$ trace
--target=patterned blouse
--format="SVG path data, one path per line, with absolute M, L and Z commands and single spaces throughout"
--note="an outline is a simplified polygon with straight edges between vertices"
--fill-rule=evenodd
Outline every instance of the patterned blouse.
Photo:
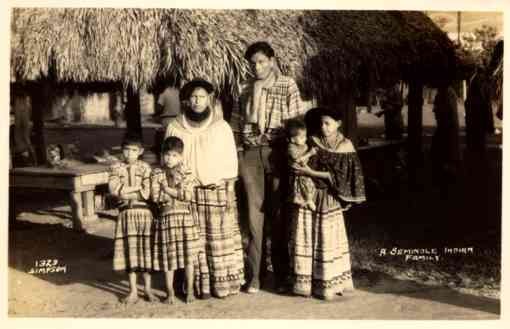
M 152 173 L 151 180 L 151 192 L 152 200 L 162 208 L 168 209 L 165 213 L 169 211 L 173 213 L 190 213 L 190 201 L 192 201 L 194 194 L 194 188 L 200 184 L 194 177 L 189 169 L 181 165 L 180 165 L 175 168 L 170 169 L 166 168 L 155 168 Z M 164 186 L 177 190 L 177 196 L 175 197 L 165 192 Z
M 117 162 L 111 165 L 110 170 L 109 182 L 108 183 L 110 193 L 119 199 L 122 205 L 126 205 L 129 203 L 143 203 L 149 199 L 150 195 L 150 181 L 151 169 L 149 165 L 143 161 L 137 160 L 134 164 L 130 165 L 124 162 Z M 130 187 L 141 187 L 140 191 L 136 192 L 130 193 L 128 198 L 122 198 L 120 195 L 123 186 Z
M 317 148 L 317 154 L 311 158 L 309 163 L 310 167 L 316 170 L 329 172 L 333 179 L 333 184 L 326 184 L 323 179 L 313 179 L 317 187 L 321 189 L 327 188 L 342 201 L 358 203 L 366 201 L 364 181 L 361 164 L 354 148 L 350 140 L 346 139 L 338 145 L 337 149 L 333 150 L 324 145 L 319 138 L 313 137 L 311 139 Z

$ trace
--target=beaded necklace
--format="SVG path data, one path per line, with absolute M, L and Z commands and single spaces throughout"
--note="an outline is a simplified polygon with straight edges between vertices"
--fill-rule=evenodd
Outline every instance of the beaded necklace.
M 326 137 L 322 136 L 321 137 L 321 141 L 323 144 L 325 146 L 331 150 L 337 150 L 340 145 L 344 140 L 345 139 L 343 135 L 338 132 L 337 131 L 333 145 L 330 144 Z

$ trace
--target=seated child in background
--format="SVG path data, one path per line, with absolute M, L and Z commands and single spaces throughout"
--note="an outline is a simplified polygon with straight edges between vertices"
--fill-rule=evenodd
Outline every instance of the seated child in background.
M 150 197 L 150 179 L 151 169 L 149 165 L 139 159 L 144 150 L 140 139 L 136 137 L 126 137 L 122 145 L 122 161 L 112 164 L 109 180 L 109 192 L 119 200 L 118 206 L 119 212 L 115 228 L 113 270 L 124 270 L 128 273 L 130 288 L 130 294 L 121 301 L 125 303 L 134 303 L 138 300 L 137 285 L 137 272 L 143 273 L 146 297 L 148 301 L 152 302 L 157 300 L 152 292 L 151 285 L 152 258 L 153 222 L 152 212 L 147 202 Z
M 305 123 L 297 119 L 292 119 L 288 121 L 286 129 L 288 144 L 288 148 L 289 166 L 296 164 L 300 166 L 308 166 L 308 161 L 310 157 L 316 154 L 316 149 L 307 145 L 307 129 Z M 291 175 L 291 202 L 308 207 L 311 210 L 316 210 L 315 200 L 316 192 L 316 188 L 313 181 L 310 177 L 299 175 Z
M 186 278 L 186 303 L 194 301 L 194 266 L 198 266 L 199 251 L 201 247 L 200 238 L 200 228 L 192 213 L 191 202 L 194 188 L 198 183 L 183 163 L 183 150 L 184 146 L 182 140 L 176 137 L 169 137 L 162 143 L 161 154 L 162 168 L 153 169 L 151 183 L 152 200 L 159 205 L 159 210 L 155 226 L 153 265 L 154 270 L 164 271 L 167 290 L 166 304 L 174 304 L 174 294 L 173 285 L 174 271 L 178 269 L 184 269 Z
M 46 157 L 48 166 L 54 168 L 63 168 L 61 169 L 72 168 L 77 165 L 82 164 L 82 162 L 74 159 L 73 158 L 68 145 L 67 146 L 68 153 L 64 151 L 64 146 L 59 144 L 49 144 L 46 149 Z
M 62 166 L 63 153 L 63 149 L 61 145 L 53 144 L 51 144 L 47 146 L 46 152 L 47 164 L 51 167 L 58 167 Z

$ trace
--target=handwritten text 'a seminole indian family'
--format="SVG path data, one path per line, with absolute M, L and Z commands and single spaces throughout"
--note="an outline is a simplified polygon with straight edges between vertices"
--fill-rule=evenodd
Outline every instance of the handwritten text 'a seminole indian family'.
M 389 256 L 399 256 L 404 257 L 405 261 L 439 261 L 441 255 L 470 255 L 474 253 L 474 247 L 454 247 L 432 248 L 402 248 L 394 247 L 392 248 L 380 248 L 378 252 L 380 257 Z

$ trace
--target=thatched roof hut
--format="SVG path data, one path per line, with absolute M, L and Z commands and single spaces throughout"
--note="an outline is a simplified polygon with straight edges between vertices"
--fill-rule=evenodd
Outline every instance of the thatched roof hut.
M 346 134 L 355 140 L 356 122 L 354 98 L 360 93 L 401 80 L 411 82 L 410 112 L 413 119 L 413 149 L 418 149 L 421 144 L 421 92 L 422 84 L 430 84 L 452 73 L 456 60 L 452 42 L 427 16 L 419 12 L 373 11 L 223 10 L 75 8 L 70 9 L 13 9 L 11 56 L 11 82 L 33 81 L 87 83 L 95 82 L 120 83 L 128 90 L 128 129 L 141 130 L 138 89 L 152 87 L 160 81 L 189 80 L 198 76 L 205 77 L 213 83 L 222 96 L 230 99 L 239 93 L 241 84 L 249 75 L 249 66 L 243 55 L 247 46 L 254 41 L 267 40 L 276 49 L 278 64 L 284 73 L 295 77 L 305 98 L 316 99 L 320 103 L 333 104 L 344 113 Z
M 282 70 L 297 79 L 305 95 L 320 99 L 336 95 L 343 84 L 354 84 L 359 87 L 386 85 L 397 80 L 421 79 L 425 84 L 443 76 L 454 63 L 453 45 L 444 33 L 424 14 L 416 12 L 375 11 L 220 10 L 144 9 L 30 9 L 13 9 L 11 64 L 12 81 L 36 80 L 46 78 L 61 82 L 117 81 L 134 88 L 150 87 L 160 79 L 172 77 L 188 79 L 198 76 L 207 77 L 220 89 L 237 94 L 241 82 L 248 77 L 248 63 L 242 58 L 247 45 L 257 40 L 268 40 L 274 47 Z

